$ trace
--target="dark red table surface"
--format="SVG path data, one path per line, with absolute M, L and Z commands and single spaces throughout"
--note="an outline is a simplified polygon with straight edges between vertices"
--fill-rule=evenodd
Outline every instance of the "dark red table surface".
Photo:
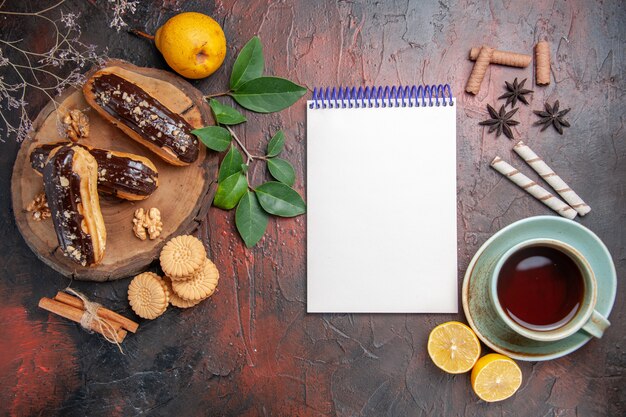
M 468 375 L 448 376 L 433 365 L 426 352 L 427 333 L 436 325 L 447 320 L 465 320 L 463 313 L 443 315 L 306 314 L 306 217 L 272 220 L 262 241 L 253 250 L 245 249 L 234 228 L 234 213 L 212 208 L 198 233 L 221 271 L 219 290 L 209 301 L 189 310 L 170 309 L 156 321 L 141 321 L 140 331 L 124 341 L 125 356 L 100 338 L 37 308 L 38 300 L 66 286 L 69 282 L 37 260 L 17 232 L 9 197 L 11 168 L 19 146 L 12 138 L 0 144 L 0 415 L 117 416 L 147 415 L 304 416 L 616 416 L 625 414 L 626 312 L 623 282 L 619 282 L 616 302 L 610 317 L 613 324 L 604 337 L 563 358 L 546 362 L 520 362 L 524 380 L 518 394 L 502 403 L 486 404 L 473 394 Z M 577 221 L 593 230 L 611 250 L 620 279 L 626 272 L 626 116 L 625 83 L 626 7 L 622 1 L 501 2 L 311 1 L 228 1 L 212 2 L 168 0 L 163 2 L 141 1 L 135 14 L 126 17 L 130 25 L 151 32 L 180 11 L 201 11 L 214 17 L 223 27 L 229 43 L 225 64 L 210 78 L 193 83 L 206 93 L 224 90 L 236 52 L 256 33 L 264 42 L 267 72 L 294 80 L 312 90 L 314 86 L 450 83 L 458 100 L 457 118 L 459 285 L 470 259 L 482 243 L 501 228 L 524 217 L 553 213 L 494 172 L 488 164 L 496 154 L 515 161 L 511 140 L 488 133 L 477 123 L 487 117 L 486 104 L 495 104 L 506 79 L 533 77 L 532 70 L 490 66 L 478 96 L 464 95 L 463 87 L 473 64 L 466 58 L 470 47 L 488 44 L 500 49 L 530 53 L 536 41 L 546 38 L 552 46 L 552 84 L 535 88 L 529 107 L 521 105 L 515 134 L 533 147 L 593 208 L 589 215 Z M 79 12 L 84 41 L 108 48 L 108 54 L 144 66 L 167 68 L 159 53 L 145 40 L 109 28 L 104 2 L 72 0 L 62 6 L 64 11 Z M 251 149 L 262 152 L 269 134 L 281 127 L 287 135 L 285 157 L 294 163 L 298 177 L 295 187 L 305 194 L 306 119 L 304 99 L 286 111 L 270 115 L 246 114 L 250 121 L 237 130 Z M 72 283 L 74 287 L 114 310 L 134 317 L 126 301 L 127 279 L 112 283 Z M 540 134 L 531 111 L 557 99 L 572 110 L 568 116 L 572 127 L 561 136 L 551 129 Z M 49 34 L 45 26 L 0 17 L 1 39 L 24 39 L 24 44 L 36 49 Z M 9 1 L 3 9 L 39 8 L 38 2 Z M 44 105 L 44 97 L 32 92 L 27 98 L 34 113 Z M 255 169 L 252 178 L 256 183 L 266 178 L 266 171 Z M 392 136 L 388 138 L 389 150 L 399 146 Z M 425 152 L 429 149 L 428 137 L 422 137 Z

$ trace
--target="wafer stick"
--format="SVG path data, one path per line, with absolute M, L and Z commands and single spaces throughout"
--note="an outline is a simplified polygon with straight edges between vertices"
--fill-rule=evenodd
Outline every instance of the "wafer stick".
M 490 63 L 495 64 L 524 68 L 530 64 L 532 60 L 532 56 L 530 55 L 498 50 L 494 50 L 491 58 Z M 469 56 L 470 60 L 475 61 L 480 53 L 481 48 L 471 48 Z
M 591 209 L 552 169 L 536 154 L 532 151 L 533 150 L 522 142 L 524 141 L 520 141 L 512 148 L 517 154 L 529 164 L 531 168 L 539 174 L 573 209 L 577 211 L 579 215 L 583 216 L 588 213 Z
M 467 82 L 466 88 L 466 92 L 476 95 L 480 91 L 480 87 L 487 69 L 490 63 L 494 50 L 493 48 L 482 46 L 475 63 L 469 78 Z
M 491 167 L 499 172 L 514 183 L 560 215 L 569 219 L 576 217 L 576 211 L 536 183 L 503 160 L 497 155 L 491 163 Z
M 536 44 L 535 49 L 535 62 L 536 84 L 539 85 L 550 85 L 550 47 L 548 42 L 544 41 L 541 41 Z

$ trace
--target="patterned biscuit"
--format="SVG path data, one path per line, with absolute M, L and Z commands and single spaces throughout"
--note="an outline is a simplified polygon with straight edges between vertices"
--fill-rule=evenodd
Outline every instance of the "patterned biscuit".
M 208 259 L 206 259 L 201 270 L 197 273 L 193 275 L 190 279 L 177 281 L 172 281 L 172 291 L 185 300 L 194 301 L 201 300 L 210 296 L 214 293 L 219 279 L 219 273 L 213 262 Z
M 165 245 L 160 255 L 160 262 L 164 273 L 175 281 L 193 275 L 200 270 L 206 257 L 206 252 L 201 241 L 194 237 L 189 235 L 183 235 L 174 238 Z
M 172 280 L 167 276 L 162 279 L 168 288 L 169 294 L 169 300 L 170 304 L 176 307 L 181 308 L 189 308 L 198 304 L 203 300 L 192 301 L 186 300 L 182 298 L 172 290 Z
M 169 300 L 169 292 L 167 286 L 157 274 L 150 272 L 144 272 L 134 277 L 129 286 L 128 291 L 128 299 L 133 310 L 138 316 L 147 319 L 153 319 L 164 313 L 167 307 Z

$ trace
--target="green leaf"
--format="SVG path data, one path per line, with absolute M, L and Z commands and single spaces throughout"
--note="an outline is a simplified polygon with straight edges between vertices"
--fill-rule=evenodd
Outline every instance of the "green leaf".
M 246 192 L 248 185 L 246 176 L 239 171 L 220 182 L 215 196 L 213 204 L 217 207 L 228 210 L 234 208 Z
M 260 77 L 249 81 L 237 88 L 237 90 L 230 94 L 241 106 L 253 111 L 263 113 L 277 112 L 290 106 L 306 93 L 307 89 L 283 78 L 273 77 Z
M 253 191 L 248 191 L 241 199 L 237 207 L 235 220 L 237 228 L 247 247 L 252 247 L 259 241 L 264 234 L 267 227 L 269 217 L 259 204 L 259 203 Z
M 211 99 L 209 103 L 215 117 L 217 123 L 227 125 L 235 125 L 247 121 L 247 119 L 239 112 L 235 108 L 225 105 L 214 99 Z
M 258 36 L 254 36 L 241 50 L 233 66 L 230 81 L 230 86 L 231 90 L 235 90 L 244 83 L 252 79 L 257 78 L 262 76 L 264 67 L 264 61 L 262 44 Z
M 208 148 L 220 152 L 226 150 L 231 142 L 232 138 L 228 130 L 222 127 L 216 126 L 209 126 L 193 130 L 190 132 L 197 136 Z
M 232 145 L 229 151 L 225 156 L 220 166 L 218 177 L 218 182 L 220 183 L 230 176 L 236 173 L 241 171 L 241 166 L 243 163 L 243 158 L 240 152 Z
M 245 174 L 248 172 L 249 166 L 247 164 L 243 163 L 239 166 L 241 167 L 241 172 Z
M 256 194 L 260 204 L 266 212 L 283 217 L 293 217 L 302 214 L 306 211 L 306 205 L 298 193 L 287 185 L 279 182 L 267 182 L 256 188 Z
M 279 158 L 271 158 L 267 160 L 268 168 L 272 176 L 277 180 L 289 186 L 293 185 L 295 181 L 295 172 L 293 166 L 286 160 Z
M 281 129 L 272 137 L 268 144 L 267 151 L 267 157 L 274 157 L 280 154 L 283 149 L 284 145 L 284 141 L 285 139 L 284 134 Z

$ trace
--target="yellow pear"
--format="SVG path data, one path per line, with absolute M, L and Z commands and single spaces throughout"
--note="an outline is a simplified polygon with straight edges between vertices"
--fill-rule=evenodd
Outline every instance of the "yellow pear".
M 220 25 L 213 19 L 205 14 L 193 12 L 185 12 L 172 17 L 162 26 L 156 32 L 154 39 L 156 47 L 162 54 L 169 66 L 175 71 L 186 78 L 195 79 L 205 78 L 213 73 L 221 66 L 226 54 L 226 38 Z

